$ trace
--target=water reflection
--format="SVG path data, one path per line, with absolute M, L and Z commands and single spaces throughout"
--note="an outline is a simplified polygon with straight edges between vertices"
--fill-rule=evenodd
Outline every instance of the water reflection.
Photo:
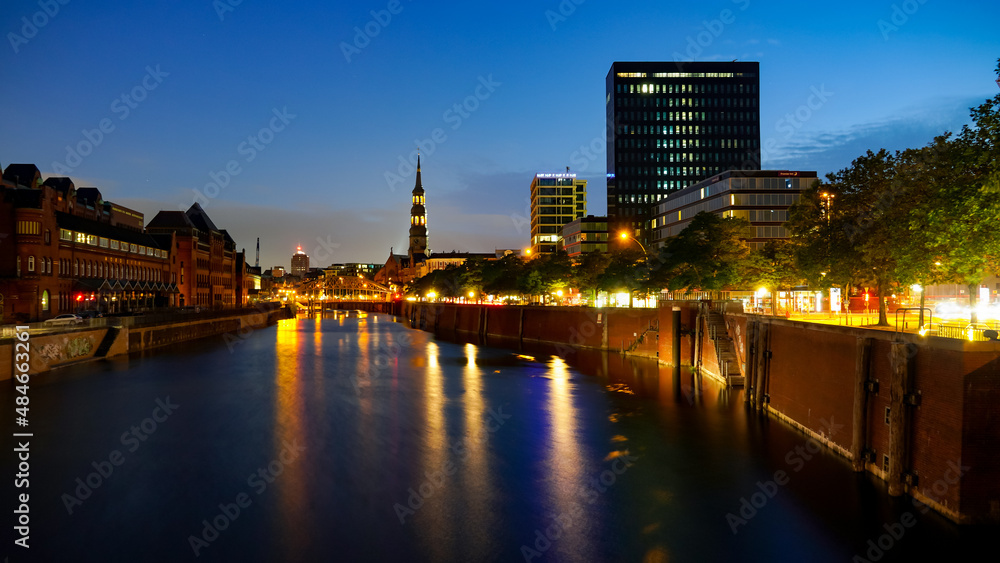
M 222 342 L 205 341 L 131 359 L 128 364 L 72 366 L 32 388 L 32 406 L 38 406 L 48 446 L 32 450 L 32 519 L 45 534 L 38 561 L 195 561 L 184 539 L 246 486 L 246 473 L 279 458 L 286 442 L 299 441 L 308 448 L 258 495 L 250 489 L 253 503 L 196 561 L 524 561 L 521 545 L 535 546 L 537 530 L 554 530 L 546 550 L 531 561 L 850 561 L 913 505 L 888 499 L 882 482 L 854 474 L 843 458 L 821 451 L 796 472 L 785 457 L 806 439 L 785 425 L 744 411 L 741 394 L 684 370 L 678 376 L 651 361 L 578 349 L 555 358 L 556 349 L 533 346 L 512 349 L 448 340 L 389 321 L 388 317 L 336 314 L 326 318 L 293 320 L 251 333 L 235 354 Z M 150 397 L 170 397 L 182 406 L 72 515 L 67 515 L 60 494 L 73 491 L 75 478 L 87 479 L 94 460 L 108 460 L 109 441 L 150 414 Z M 941 555 L 948 561 L 993 548 L 989 534 L 967 534 L 932 514 L 916 514 L 918 524 L 879 562 L 919 560 Z M 732 534 L 725 517 L 781 469 L 792 477 L 738 534 Z M 639 458 L 590 501 L 581 492 L 626 455 Z M 394 507 L 414 491 L 416 504 L 402 524 Z M 485 413 L 502 411 L 512 416 L 500 426 Z M 575 515 L 583 511 L 563 528 L 552 527 L 559 515 Z M 0 389 L 0 399 L 13 402 L 10 392 Z M 368 387 L 352 384 L 367 377 Z
M 597 465 L 591 460 L 583 460 L 581 453 L 581 438 L 577 421 L 579 414 L 573 400 L 573 385 L 569 368 L 561 357 L 552 356 L 548 364 L 547 378 L 550 382 L 548 393 L 548 401 L 545 407 L 550 422 L 549 453 L 542 471 L 548 475 L 548 494 L 552 508 L 554 524 L 563 529 L 559 539 L 560 552 L 565 551 L 564 543 L 587 553 L 593 552 L 592 539 L 581 521 L 587 496 L 584 491 L 590 484 L 584 469 Z
M 307 512 L 303 510 L 309 498 L 307 479 L 305 473 L 309 451 L 298 452 L 295 446 L 306 442 L 307 429 L 305 399 L 305 383 L 303 379 L 300 325 L 297 319 L 280 320 L 276 332 L 275 393 L 275 429 L 272 454 L 266 469 L 269 477 L 263 477 L 264 481 L 275 481 L 267 486 L 278 498 L 279 512 L 277 516 L 289 557 L 294 560 L 300 557 L 298 550 L 303 544 L 299 537 L 307 528 Z M 264 494 L 258 489 L 255 493 Z

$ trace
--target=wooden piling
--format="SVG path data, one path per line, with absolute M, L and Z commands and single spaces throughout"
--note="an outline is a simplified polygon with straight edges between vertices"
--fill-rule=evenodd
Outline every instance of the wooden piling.
M 744 395 L 746 403 L 753 404 L 756 385 L 756 380 L 757 342 L 757 338 L 759 321 L 751 320 L 747 322 L 746 348 L 746 382 Z
M 906 396 L 909 392 L 910 359 L 906 343 L 897 341 L 891 344 L 891 363 L 890 408 L 889 418 L 890 426 L 889 446 L 888 491 L 891 496 L 902 496 L 905 491 L 903 476 L 906 461 L 908 420 L 906 409 Z
M 855 472 L 862 472 L 865 467 L 865 453 L 867 438 L 867 430 L 868 392 L 867 387 L 870 376 L 870 355 L 872 343 L 872 338 L 857 337 L 853 414 L 853 431 L 851 453 L 852 466 Z
M 765 391 L 767 383 L 769 355 L 768 342 L 770 325 L 765 323 L 760 323 L 758 328 L 757 349 L 757 367 L 754 405 L 756 410 L 765 410 Z

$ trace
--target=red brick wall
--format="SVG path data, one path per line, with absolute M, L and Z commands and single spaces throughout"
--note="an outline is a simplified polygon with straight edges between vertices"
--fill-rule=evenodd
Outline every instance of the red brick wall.
M 994 522 L 1000 521 L 1000 427 L 1000 343 L 965 343 L 963 419 L 962 453 L 961 464 L 970 467 L 962 481 L 960 506 L 962 513 L 979 514 L 989 514 Z
M 608 335 L 608 347 L 612 350 L 619 350 L 630 347 L 649 326 L 657 324 L 658 316 L 658 309 L 650 309 L 639 308 L 635 309 L 607 309 Z M 656 357 L 656 344 L 659 333 L 650 331 L 646 335 L 643 342 L 630 354 Z M 662 334 L 658 338 L 662 339 Z
M 672 306 L 681 306 L 681 326 L 682 330 L 694 331 L 698 304 L 694 302 L 662 302 L 658 313 L 660 326 L 659 335 L 659 358 L 664 362 L 671 363 L 672 357 L 673 330 L 672 325 Z M 681 364 L 688 366 L 693 365 L 693 337 L 681 335 Z
M 489 306 L 487 310 L 488 319 L 487 326 L 487 332 L 488 336 L 511 338 L 518 338 L 518 329 L 520 321 L 520 309 L 517 307 L 503 306 Z
M 851 445 L 854 392 L 856 340 L 855 334 L 813 329 L 821 325 L 794 322 L 770 323 L 769 348 L 772 354 L 766 391 L 770 398 L 770 407 L 814 432 L 829 434 L 831 421 L 845 426 L 830 439 L 849 450 Z

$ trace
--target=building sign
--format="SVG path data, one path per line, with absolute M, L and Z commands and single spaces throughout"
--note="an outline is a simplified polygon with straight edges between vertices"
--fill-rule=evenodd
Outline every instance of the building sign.
M 842 307 L 841 296 L 841 288 L 830 288 L 830 307 L 832 312 L 840 312 Z

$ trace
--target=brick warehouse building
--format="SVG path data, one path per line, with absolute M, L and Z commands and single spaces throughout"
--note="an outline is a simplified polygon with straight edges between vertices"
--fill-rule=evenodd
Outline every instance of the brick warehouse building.
M 186 212 L 176 211 L 160 211 L 147 226 L 147 232 L 156 235 L 173 235 L 175 238 L 172 249 L 177 262 L 177 285 L 180 292 L 178 306 L 193 306 L 221 308 L 245 305 L 247 290 L 242 279 L 245 271 L 245 254 L 237 251 L 235 243 L 227 231 L 218 228 L 200 205 L 195 202 Z
M 176 268 L 170 252 L 174 243 L 172 233 L 152 235 L 143 231 L 141 213 L 104 200 L 97 188 L 77 188 L 69 178 L 54 177 L 43 181 L 39 169 L 34 164 L 11 164 L 4 170 L 0 194 L 0 299 L 3 323 L 38 321 L 61 314 L 86 310 L 113 312 L 144 310 L 176 304 Z

